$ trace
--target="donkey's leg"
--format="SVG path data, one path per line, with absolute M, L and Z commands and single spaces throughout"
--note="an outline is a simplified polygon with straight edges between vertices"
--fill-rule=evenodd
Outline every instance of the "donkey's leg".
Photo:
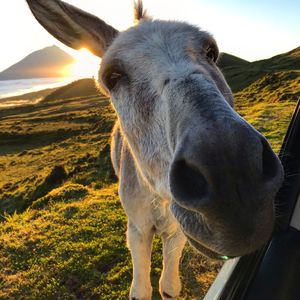
M 130 299 L 143 300 L 150 300 L 152 295 L 152 289 L 150 277 L 151 259 L 152 242 L 154 233 L 151 225 L 149 228 L 143 228 L 142 230 L 138 228 L 129 220 L 128 225 L 127 238 L 128 246 L 131 252 L 133 267 L 133 279 L 130 292 Z
M 179 272 L 179 266 L 180 260 L 184 246 L 186 242 L 186 239 L 179 227 L 176 232 L 170 235 L 166 233 L 162 233 L 163 247 L 163 271 L 160 280 L 159 284 L 160 288 L 160 293 L 163 299 L 175 299 L 179 296 L 181 288 L 181 282 Z

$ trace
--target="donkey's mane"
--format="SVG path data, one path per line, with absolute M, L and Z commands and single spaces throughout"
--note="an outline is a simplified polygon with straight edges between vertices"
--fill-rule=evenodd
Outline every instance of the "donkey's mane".
M 136 0 L 138 1 L 134 1 L 134 18 L 135 22 L 138 22 L 142 20 L 143 19 L 147 19 L 150 17 L 147 15 L 147 11 L 144 8 L 142 0 Z

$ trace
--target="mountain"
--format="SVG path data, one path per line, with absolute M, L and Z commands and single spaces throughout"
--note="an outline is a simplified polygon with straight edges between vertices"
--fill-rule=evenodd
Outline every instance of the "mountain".
M 223 54 L 218 64 L 224 74 L 226 79 L 235 95 L 236 107 L 240 107 L 249 102 L 252 106 L 256 103 L 275 103 L 281 101 L 297 101 L 300 97 L 300 46 L 290 51 L 267 59 L 252 62 L 248 62 L 234 56 L 227 54 Z
M 256 81 L 260 79 L 266 75 L 269 75 L 277 72 L 296 71 L 300 71 L 300 47 L 297 48 L 285 53 L 266 59 L 252 62 L 248 62 L 234 56 L 224 53 L 218 63 L 218 64 L 225 76 L 227 81 L 234 92 L 238 92 L 242 90 Z
M 62 70 L 66 67 L 74 62 L 74 58 L 56 46 L 51 46 L 34 52 L 30 54 L 20 61 L 0 73 L 0 80 L 9 80 L 26 79 L 35 78 L 58 77 L 62 77 Z
M 221 68 L 228 68 L 238 66 L 244 66 L 250 64 L 250 62 L 230 54 L 226 53 L 221 53 L 220 56 L 220 58 L 218 62 L 218 66 Z

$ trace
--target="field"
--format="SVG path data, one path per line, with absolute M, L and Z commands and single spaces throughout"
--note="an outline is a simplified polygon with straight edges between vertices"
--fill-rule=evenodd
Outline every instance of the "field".
M 86 79 L 53 91 L 37 104 L 1 109 L 0 114 L 0 256 L 0 299 L 127 299 L 131 278 L 131 259 L 125 242 L 126 220 L 118 197 L 116 180 L 109 160 L 109 148 L 110 132 L 116 117 L 107 98 L 98 95 L 92 80 Z M 270 74 L 261 74 L 260 78 L 250 83 L 235 93 L 237 111 L 267 137 L 274 149 L 278 152 L 300 91 L 300 78 L 299 71 L 277 71 Z M 221 266 L 220 262 L 210 261 L 186 246 L 181 265 L 183 286 L 182 299 L 202 299 Z M 161 258 L 161 241 L 156 237 L 154 245 L 152 276 L 154 291 L 154 299 L 160 299 L 158 292 L 158 281 L 162 267 Z

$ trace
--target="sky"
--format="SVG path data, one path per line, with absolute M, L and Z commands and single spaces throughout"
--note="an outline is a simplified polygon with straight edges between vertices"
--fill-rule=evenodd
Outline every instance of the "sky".
M 281 53 L 286 52 L 300 46 L 300 0 L 294 0 L 215 0 L 144 0 L 144 5 L 151 16 L 156 19 L 167 19 L 185 21 L 197 25 L 213 34 L 217 42 L 221 52 L 226 52 L 250 61 L 268 58 Z M 8 0 L 0 2 L 0 35 L 1 39 L 0 52 L 0 72 L 32 52 L 51 45 L 57 45 L 70 54 L 76 56 L 76 52 L 60 43 L 41 27 L 31 14 L 24 0 Z M 132 25 L 133 14 L 132 10 L 133 0 L 64 0 L 69 3 L 77 6 L 96 15 L 119 30 L 125 30 Z M 96 57 L 91 59 L 96 61 Z

